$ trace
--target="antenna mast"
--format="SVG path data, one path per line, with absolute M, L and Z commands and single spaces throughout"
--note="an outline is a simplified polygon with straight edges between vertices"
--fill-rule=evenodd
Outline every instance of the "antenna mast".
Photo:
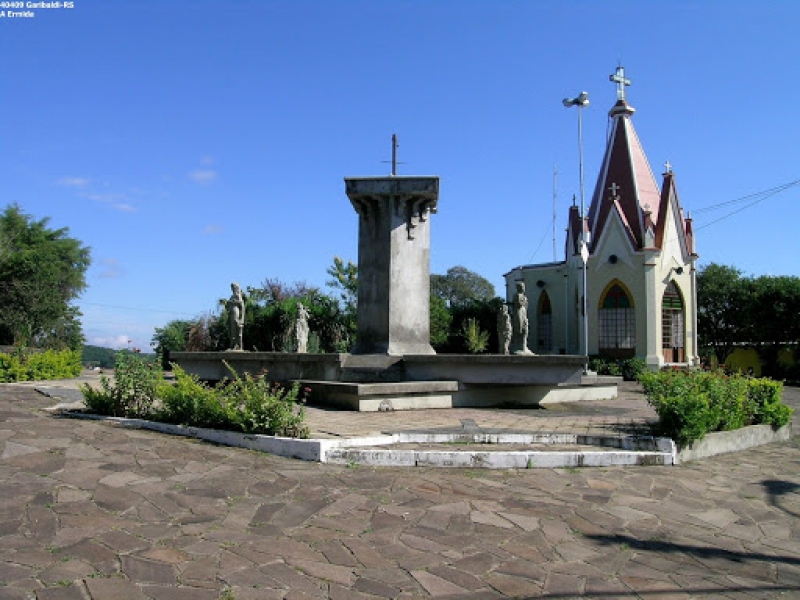
M 553 210 L 552 227 L 553 231 L 552 235 L 553 249 L 553 259 L 554 263 L 557 259 L 556 246 L 556 228 L 557 206 L 557 165 L 554 164 L 553 177 Z

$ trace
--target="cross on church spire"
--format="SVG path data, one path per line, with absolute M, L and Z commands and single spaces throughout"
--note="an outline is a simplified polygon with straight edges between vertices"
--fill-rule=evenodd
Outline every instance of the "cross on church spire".
M 609 80 L 617 84 L 617 95 L 618 101 L 625 101 L 625 87 L 631 85 L 631 80 L 626 78 L 624 72 L 624 67 L 618 66 L 615 71 L 615 73 L 609 76 Z
M 613 184 L 608 188 L 612 193 L 612 198 L 615 198 L 619 196 L 620 187 L 615 183 L 611 183 Z
M 672 166 L 670 162 L 668 161 L 667 160 L 664 164 L 666 174 L 667 173 L 671 173 L 672 171 Z

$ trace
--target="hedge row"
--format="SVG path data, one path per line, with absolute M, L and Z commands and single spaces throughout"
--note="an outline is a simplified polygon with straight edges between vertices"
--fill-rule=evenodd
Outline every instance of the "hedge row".
M 73 378 L 79 376 L 82 370 L 81 353 L 73 350 L 35 352 L 23 350 L 19 350 L 12 353 L 0 353 L 0 383 L 11 383 L 23 381 L 31 381 Z
M 96 413 L 111 416 L 132 417 L 182 425 L 252 433 L 307 438 L 310 433 L 305 422 L 305 409 L 302 401 L 298 401 L 299 385 L 286 390 L 262 377 L 254 377 L 247 374 L 242 378 L 231 370 L 232 378 L 212 387 L 187 374 L 178 366 L 173 364 L 175 384 L 165 380 L 158 364 L 151 363 L 136 354 L 118 354 L 116 359 L 115 380 L 113 384 L 106 376 L 101 377 L 101 386 L 99 390 L 86 385 L 81 387 L 87 408 Z
M 776 428 L 788 424 L 793 410 L 781 402 L 782 383 L 767 379 L 698 371 L 662 371 L 657 373 L 645 372 L 639 376 L 649 402 L 659 415 L 659 434 L 672 438 L 681 446 L 685 446 L 711 432 L 732 430 L 754 424 L 769 424 Z
M 647 370 L 647 366 L 644 360 L 637 358 L 618 360 L 597 357 L 593 357 L 590 361 L 589 366 L 590 370 L 595 372 L 599 375 L 608 376 L 621 376 L 626 381 L 635 381 L 639 378 L 640 374 Z

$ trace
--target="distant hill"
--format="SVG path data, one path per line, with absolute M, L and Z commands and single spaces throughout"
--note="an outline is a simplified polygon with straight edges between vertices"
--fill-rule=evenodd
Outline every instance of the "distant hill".
M 116 350 L 109 348 L 87 345 L 83 345 L 82 362 L 87 365 L 96 366 L 102 368 L 113 368 L 115 365 L 115 357 L 118 352 L 123 352 L 127 353 L 131 350 Z M 147 359 L 155 360 L 155 354 L 142 354 L 140 355 Z

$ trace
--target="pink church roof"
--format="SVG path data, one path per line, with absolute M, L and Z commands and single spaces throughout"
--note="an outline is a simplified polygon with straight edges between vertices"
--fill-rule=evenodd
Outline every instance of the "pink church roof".
M 660 211 L 661 195 L 653 173 L 631 120 L 631 115 L 636 111 L 620 98 L 608 114 L 613 121 L 603 161 L 589 209 L 589 227 L 592 233 L 592 251 L 597 243 L 612 211 L 617 212 L 634 248 L 638 250 L 644 247 L 649 214 L 650 219 L 658 218 Z

